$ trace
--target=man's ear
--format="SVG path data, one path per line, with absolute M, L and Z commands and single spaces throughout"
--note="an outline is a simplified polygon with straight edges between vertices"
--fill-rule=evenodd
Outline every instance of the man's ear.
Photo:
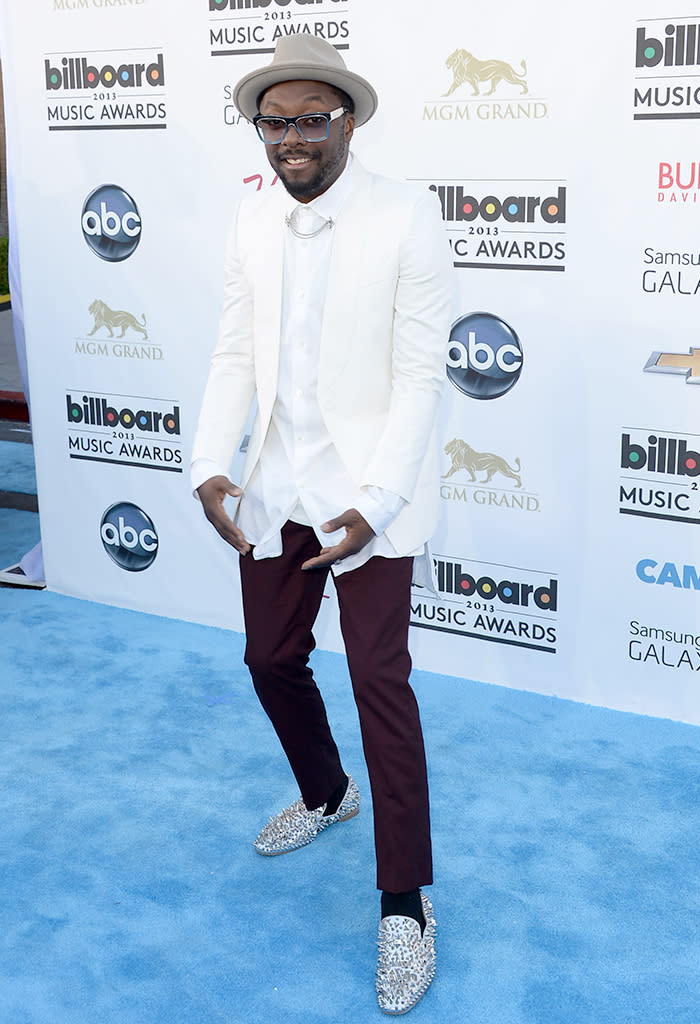
M 345 121 L 345 137 L 347 142 L 349 143 L 352 137 L 354 132 L 355 122 L 355 116 L 351 113 L 347 113 Z

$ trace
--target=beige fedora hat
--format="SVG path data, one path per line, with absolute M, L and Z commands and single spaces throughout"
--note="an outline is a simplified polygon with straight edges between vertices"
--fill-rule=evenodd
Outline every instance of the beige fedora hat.
M 374 89 L 364 78 L 347 70 L 344 60 L 335 48 L 325 40 L 310 34 L 295 33 L 279 38 L 271 63 L 244 76 L 234 88 L 233 99 L 238 110 L 250 121 L 258 112 L 258 97 L 269 87 L 281 82 L 296 80 L 307 80 L 323 82 L 344 91 L 353 99 L 355 106 L 355 124 L 359 126 L 368 121 L 377 109 L 378 99 Z

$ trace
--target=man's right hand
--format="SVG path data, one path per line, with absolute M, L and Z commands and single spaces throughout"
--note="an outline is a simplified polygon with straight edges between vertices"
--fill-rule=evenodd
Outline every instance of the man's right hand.
M 226 512 L 223 503 L 227 494 L 237 498 L 243 491 L 222 475 L 217 475 L 206 480 L 197 490 L 201 502 L 207 519 L 215 528 L 221 537 L 243 555 L 247 554 L 251 550 L 251 546 Z

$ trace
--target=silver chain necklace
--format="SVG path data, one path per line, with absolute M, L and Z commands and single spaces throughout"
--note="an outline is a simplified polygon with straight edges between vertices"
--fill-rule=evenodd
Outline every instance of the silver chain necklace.
M 298 219 L 298 212 L 300 208 L 296 206 L 291 215 L 285 215 L 285 223 L 296 237 L 302 239 L 309 239 L 318 235 L 327 227 L 333 229 L 334 223 L 332 218 L 325 219 L 321 225 L 313 231 L 307 232 L 303 232 L 299 230 L 295 223 L 295 219 Z

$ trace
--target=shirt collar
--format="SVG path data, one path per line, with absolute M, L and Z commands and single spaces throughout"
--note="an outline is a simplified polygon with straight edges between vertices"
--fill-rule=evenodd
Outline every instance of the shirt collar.
M 336 219 L 346 199 L 352 185 L 352 173 L 353 155 L 349 153 L 346 165 L 338 179 L 324 192 L 313 200 L 307 205 L 322 217 Z M 300 204 L 287 192 L 286 213 L 291 214 L 292 210 Z

